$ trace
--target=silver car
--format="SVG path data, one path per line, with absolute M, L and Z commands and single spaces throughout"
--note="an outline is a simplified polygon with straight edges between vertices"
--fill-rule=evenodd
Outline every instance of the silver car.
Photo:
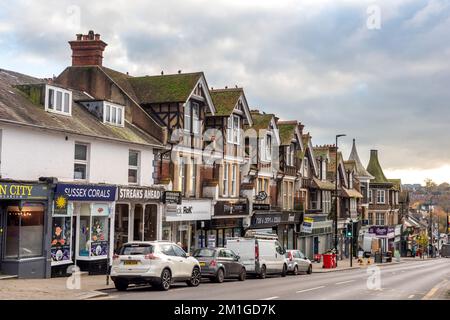
M 307 274 L 311 274 L 312 272 L 312 264 L 310 260 L 299 250 L 287 250 L 286 254 L 286 258 L 288 265 L 288 272 L 290 272 L 294 274 L 294 275 L 298 275 L 301 272 L 306 272 Z

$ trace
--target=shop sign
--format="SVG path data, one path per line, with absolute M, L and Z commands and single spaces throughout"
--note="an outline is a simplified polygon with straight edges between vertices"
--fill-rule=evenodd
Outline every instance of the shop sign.
M 312 233 L 313 229 L 313 227 L 314 219 L 309 217 L 305 217 L 301 227 L 301 232 L 306 233 Z
M 181 205 L 182 203 L 182 193 L 178 191 L 166 191 L 163 193 L 162 202 L 165 204 L 176 204 Z
M 185 200 L 182 205 L 166 205 L 166 221 L 186 221 L 207 220 L 211 219 L 212 206 L 211 201 L 193 201 Z
M 270 209 L 270 204 L 253 204 L 253 210 L 256 211 L 269 211 Z
M 254 215 L 252 218 L 252 226 L 254 227 L 266 225 L 275 225 L 281 223 L 282 219 L 281 218 L 281 214 L 265 214 L 263 215 Z
M 244 215 L 248 215 L 247 203 L 243 202 L 236 203 L 232 203 L 225 201 L 220 201 L 218 202 L 217 202 L 214 208 L 214 216 L 223 216 Z
M 0 199 L 46 199 L 47 197 L 48 188 L 47 185 L 39 184 L 31 184 L 9 183 L 0 183 Z
M 78 201 L 108 201 L 110 202 L 115 201 L 116 191 L 116 187 L 112 186 L 88 185 L 62 184 L 58 184 L 56 189 L 56 193 L 57 197 L 61 195 L 66 197 L 67 200 Z
M 369 231 L 368 233 L 380 238 L 394 238 L 395 236 L 395 230 L 393 227 L 381 226 L 371 226 L 370 228 L 369 226 Z
M 163 190 L 154 188 L 145 188 L 125 187 L 119 187 L 118 192 L 118 199 L 121 200 L 135 200 L 139 201 L 156 200 L 160 201 L 162 197 Z

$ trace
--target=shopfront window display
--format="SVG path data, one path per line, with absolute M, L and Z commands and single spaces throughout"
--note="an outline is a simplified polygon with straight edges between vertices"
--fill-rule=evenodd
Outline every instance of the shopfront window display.
M 7 209 L 7 219 L 5 245 L 6 249 L 4 259 L 17 259 L 39 257 L 43 255 L 43 239 L 44 217 L 44 206 L 37 204 L 27 204 L 20 208 L 17 206 L 9 206 Z
M 71 237 L 72 233 L 72 222 L 73 204 L 68 202 L 64 197 L 58 197 L 55 202 L 54 206 L 52 222 L 52 230 L 51 253 L 52 265 L 72 263 Z
M 109 230 L 109 218 L 110 208 L 105 204 L 83 204 L 80 205 L 80 213 L 78 227 L 78 255 L 80 259 L 93 258 L 104 258 L 108 256 Z

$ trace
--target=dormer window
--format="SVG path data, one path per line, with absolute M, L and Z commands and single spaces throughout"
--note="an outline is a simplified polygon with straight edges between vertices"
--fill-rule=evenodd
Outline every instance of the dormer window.
M 240 145 L 240 117 L 236 115 L 232 115 L 228 118 L 227 123 L 227 133 L 228 143 L 233 144 Z
M 104 102 L 104 106 L 103 115 L 104 119 L 102 120 L 106 123 L 117 126 L 124 126 L 124 107 L 119 105 L 113 104 L 109 102 Z
M 72 109 L 72 91 L 53 86 L 47 85 L 46 84 L 45 105 L 45 110 L 51 112 L 70 116 Z

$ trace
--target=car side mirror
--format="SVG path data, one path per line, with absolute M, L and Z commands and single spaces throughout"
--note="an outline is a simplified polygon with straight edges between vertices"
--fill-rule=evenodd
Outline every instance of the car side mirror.
M 235 256 L 235 261 L 239 261 L 240 260 L 240 256 Z

